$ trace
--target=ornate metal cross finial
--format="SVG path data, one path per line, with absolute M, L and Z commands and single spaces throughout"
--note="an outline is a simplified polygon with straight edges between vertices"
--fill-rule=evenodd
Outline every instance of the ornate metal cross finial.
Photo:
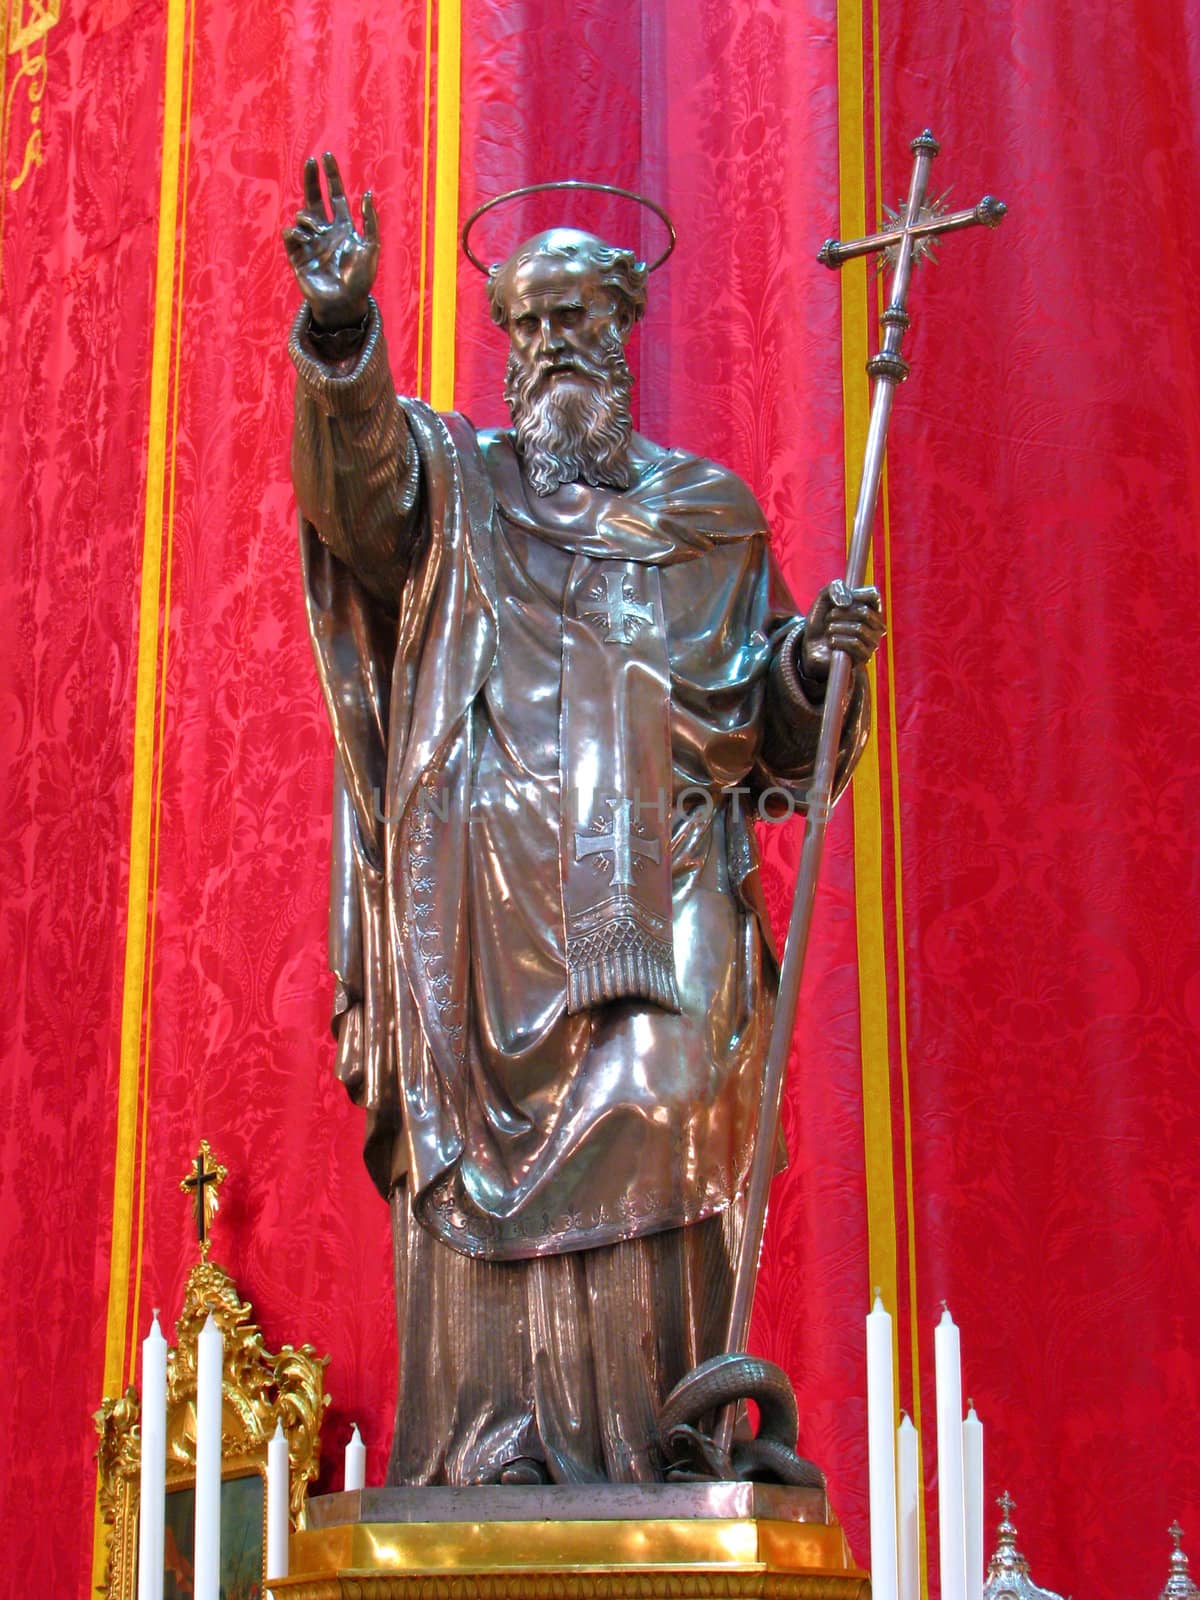
M 1170 1571 L 1167 1583 L 1161 1593 L 1160 1600 L 1198 1600 L 1200 1590 L 1191 1578 L 1188 1569 L 1189 1565 L 1188 1558 L 1182 1547 L 1183 1530 L 1176 1519 L 1167 1531 L 1175 1544 L 1170 1559 Z
M 816 259 L 833 270 L 859 256 L 881 252 L 883 265 L 894 267 L 901 292 L 893 291 L 890 304 L 882 314 L 883 335 L 879 352 L 867 362 L 869 375 L 896 386 L 909 375 L 909 365 L 899 354 L 901 340 L 910 323 L 903 305 L 911 265 L 932 254 L 930 241 L 941 235 L 979 224 L 992 228 L 999 226 L 1007 212 L 1006 203 L 986 194 L 976 206 L 950 213 L 944 207 L 945 194 L 928 205 L 925 198 L 930 166 L 941 147 L 928 128 L 909 144 L 915 160 L 908 198 L 897 212 L 888 212 L 895 226 L 850 242 L 827 238 Z
M 903 211 L 884 206 L 893 227 L 855 241 L 846 242 L 830 239 L 825 242 L 816 259 L 834 270 L 846 261 L 867 253 L 881 252 L 881 268 L 893 265 L 900 241 L 906 233 L 914 240 L 914 257 L 918 262 L 927 258 L 936 263 L 931 241 L 942 234 L 979 224 L 993 228 L 998 227 L 1007 211 L 1006 203 L 990 195 L 983 196 L 976 206 L 951 212 L 945 206 L 946 190 L 938 199 L 923 205 L 913 226 L 906 229 Z
M 894 226 L 854 241 L 826 240 L 817 256 L 818 261 L 832 269 L 840 267 L 844 262 L 866 254 L 882 252 L 885 265 L 894 265 L 901 242 L 907 237 L 912 240 L 915 260 L 932 257 L 931 241 L 940 235 L 980 224 L 992 228 L 999 226 L 1008 210 L 1005 203 L 990 195 L 983 196 L 976 206 L 948 212 L 944 206 L 947 190 L 935 201 L 926 204 L 923 196 L 910 218 L 909 207 L 902 202 L 900 211 L 884 206 Z M 918 160 L 924 154 L 929 160 L 939 154 L 941 146 L 928 128 L 909 145 Z
M 1011 1573 L 1027 1572 L 1027 1567 L 1016 1545 L 1016 1530 L 1010 1518 L 1015 1502 L 1006 1488 L 996 1502 L 1002 1513 L 997 1532 L 997 1546 L 989 1567 L 989 1573 L 1007 1571 Z
M 207 1140 L 202 1140 L 193 1167 L 180 1183 L 181 1191 L 193 1194 L 195 1222 L 202 1260 L 206 1261 L 210 1244 L 211 1223 L 219 1207 L 218 1189 L 228 1175 L 226 1167 L 214 1160 Z
M 1016 1530 L 1011 1521 L 1011 1515 L 1015 1502 L 1006 1489 L 995 1501 L 1002 1513 L 996 1549 L 989 1561 L 982 1600 L 1062 1600 L 1055 1592 L 1043 1588 L 1033 1582 L 1027 1561 L 1016 1546 Z

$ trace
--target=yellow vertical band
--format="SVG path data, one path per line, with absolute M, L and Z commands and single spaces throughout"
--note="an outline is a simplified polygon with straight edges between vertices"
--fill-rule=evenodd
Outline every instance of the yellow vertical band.
M 854 833 L 855 885 L 870 1290 L 877 1287 L 893 1317 L 897 1310 L 897 1236 L 892 1135 L 886 965 L 882 884 L 882 821 L 877 738 L 869 742 L 856 772 L 852 794 Z M 842 238 L 861 237 L 866 231 L 864 62 L 862 0 L 838 0 L 839 230 Z M 861 463 L 869 424 L 870 396 L 865 367 L 868 356 L 868 300 L 864 260 L 847 263 L 840 272 L 847 535 L 852 525 Z M 869 670 L 873 695 L 876 687 L 873 663 Z
M 139 1077 L 146 959 L 153 806 L 160 597 L 169 410 L 173 302 L 175 281 L 187 0 L 167 0 L 164 105 L 150 387 L 146 481 L 135 690 L 129 868 L 118 1074 L 113 1201 L 103 1383 L 106 1396 L 121 1392 L 125 1364 L 136 1168 Z M 93 1584 L 103 1582 L 105 1534 L 98 1507 L 94 1519 Z
M 455 349 L 459 208 L 459 156 L 461 100 L 461 0 L 438 0 L 436 153 L 430 358 L 430 403 L 437 411 L 454 409 Z
M 178 264 L 174 300 L 174 355 L 167 446 L 168 470 L 165 519 L 165 546 L 162 565 L 161 639 L 158 678 L 159 683 L 148 921 L 147 960 L 143 1006 L 144 1028 L 137 1200 L 133 1237 L 137 1242 L 133 1271 L 133 1293 L 129 1324 L 134 1336 L 129 1342 L 127 1369 L 129 1383 L 135 1380 L 138 1350 L 137 1333 L 140 1328 L 142 1275 L 145 1237 L 146 1160 L 150 1113 L 150 1093 L 153 980 L 166 723 L 177 470 L 184 303 L 191 112 L 195 39 L 195 0 L 188 0 L 186 84 L 181 137 L 181 160 L 177 258 Z
M 433 0 L 425 0 L 422 137 L 419 221 L 420 228 L 419 251 L 416 395 L 424 397 L 426 312 L 428 260 L 429 196 L 433 41 Z
M 895 666 L 895 626 L 891 626 L 885 638 L 889 690 L 887 732 L 889 748 L 898 1057 L 903 1128 L 905 1224 L 911 1394 L 911 1419 L 918 1432 L 918 1518 L 921 1595 L 928 1596 L 923 1474 L 920 1459 L 921 1398 L 912 1130 L 908 1051 L 899 754 L 897 718 L 897 682 Z M 882 143 L 879 0 L 872 0 L 872 60 L 875 217 L 883 218 Z M 881 486 L 881 524 L 885 598 L 892 597 L 891 536 L 889 484 L 886 463 Z M 877 310 L 883 311 L 883 277 L 877 278 Z

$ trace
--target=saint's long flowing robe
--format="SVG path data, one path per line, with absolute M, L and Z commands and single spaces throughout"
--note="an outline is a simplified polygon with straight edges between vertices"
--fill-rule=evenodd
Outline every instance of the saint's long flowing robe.
M 468 422 L 395 397 L 377 310 L 351 371 L 316 359 L 299 317 L 290 346 L 298 377 L 293 458 L 310 626 L 337 749 L 331 925 L 339 1073 L 368 1116 L 367 1164 L 383 1193 L 404 1185 L 413 1217 L 433 1236 L 463 1255 L 504 1262 L 588 1249 L 700 1222 L 730 1208 L 747 1180 L 776 971 L 757 887 L 753 818 L 758 795 L 774 785 L 803 800 L 821 715 L 796 670 L 801 623 L 772 563 L 763 515 L 744 483 L 710 461 L 672 450 L 625 492 L 571 485 L 541 499 L 526 487 L 509 433 L 477 435 Z M 569 1009 L 563 899 L 575 857 L 562 819 L 566 726 L 575 752 L 622 767 L 640 752 L 603 748 L 614 721 L 586 673 L 567 671 L 564 640 L 587 566 L 652 582 L 666 663 L 661 704 L 619 740 L 665 739 L 673 815 L 646 814 L 643 844 L 666 852 L 677 1009 L 635 996 Z M 863 683 L 856 685 L 838 775 L 844 784 L 868 731 Z

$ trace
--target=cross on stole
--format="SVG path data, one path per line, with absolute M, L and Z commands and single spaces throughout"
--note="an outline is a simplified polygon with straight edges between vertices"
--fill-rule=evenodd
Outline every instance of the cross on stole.
M 639 621 L 653 625 L 654 609 L 651 604 L 638 601 L 625 590 L 625 574 L 608 572 L 603 575 L 606 595 L 605 600 L 598 599 L 582 614 L 586 617 L 602 616 L 608 628 L 604 643 L 628 644 L 632 637 L 627 631 L 627 625 Z
M 195 1221 L 202 1259 L 207 1259 L 212 1219 L 218 1208 L 218 1189 L 227 1176 L 227 1168 L 214 1160 L 207 1140 L 202 1140 L 193 1167 L 180 1183 L 181 1191 L 192 1194 Z
M 615 887 L 631 887 L 634 881 L 635 857 L 647 858 L 657 863 L 660 859 L 660 841 L 643 839 L 634 833 L 631 817 L 633 800 L 626 797 L 621 799 L 610 799 L 606 802 L 612 814 L 612 827 L 609 833 L 575 832 L 576 861 L 595 855 L 611 854 L 613 858 L 611 885 Z

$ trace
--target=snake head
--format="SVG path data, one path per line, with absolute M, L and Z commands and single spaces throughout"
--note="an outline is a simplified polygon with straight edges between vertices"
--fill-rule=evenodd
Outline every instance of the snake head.
M 689 1424 L 678 1424 L 660 1437 L 659 1446 L 667 1462 L 666 1477 L 668 1481 L 681 1482 L 704 1481 L 727 1481 L 735 1477 L 728 1452 L 721 1451 L 708 1434 Z

